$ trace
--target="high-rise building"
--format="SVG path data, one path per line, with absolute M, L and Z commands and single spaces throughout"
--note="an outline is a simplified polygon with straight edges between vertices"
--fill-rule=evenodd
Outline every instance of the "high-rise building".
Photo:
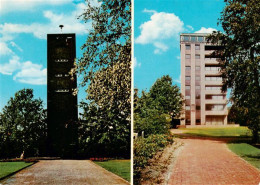
M 207 34 L 194 33 L 192 34 L 181 34 L 180 37 L 181 63 L 181 91 L 184 97 L 185 101 L 183 114 L 181 117 L 181 125 L 189 125 L 193 126 L 198 125 L 227 125 L 227 105 L 226 92 L 221 92 L 222 83 L 222 79 L 220 71 L 220 59 L 216 56 L 211 55 L 213 51 L 220 49 L 220 47 L 207 42 L 206 38 Z
M 77 86 L 77 80 L 75 74 L 72 79 L 69 73 L 73 66 L 76 55 L 75 42 L 75 34 L 48 34 L 47 37 L 47 106 L 48 139 L 48 147 L 49 155 L 53 156 L 66 157 L 71 157 L 75 156 L 76 152 L 77 142 L 77 124 L 78 115 L 77 100 L 77 96 L 73 95 L 72 92 Z

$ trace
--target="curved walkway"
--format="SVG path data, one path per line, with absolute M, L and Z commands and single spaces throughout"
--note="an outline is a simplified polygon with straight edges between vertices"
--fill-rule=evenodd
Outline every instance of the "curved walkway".
M 37 163 L 32 166 L 25 169 L 10 177 L 5 180 L 1 181 L 0 184 L 21 185 L 25 184 L 36 185 L 44 185 L 42 184 L 51 185 L 109 185 L 113 184 L 118 185 L 128 185 L 129 183 L 120 177 L 106 170 L 101 167 L 90 161 L 84 160 L 47 160 L 45 161 L 41 161 Z
M 197 138 L 180 139 L 184 144 L 183 150 L 180 153 L 175 162 L 173 170 L 168 184 L 171 185 L 259 185 L 260 181 L 260 171 L 230 151 L 227 146 L 225 140 L 209 139 Z

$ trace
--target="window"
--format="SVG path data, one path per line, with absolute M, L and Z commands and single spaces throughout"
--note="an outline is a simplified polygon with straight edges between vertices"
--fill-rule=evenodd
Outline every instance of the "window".
M 184 97 L 186 98 L 184 99 L 190 99 L 190 96 L 188 95 Z
M 191 48 L 191 46 L 189 45 L 185 45 L 186 50 L 190 50 Z
M 195 57 L 195 59 L 200 59 L 200 55 L 198 54 L 196 54 Z
M 204 40 L 202 36 L 198 36 L 198 40 L 199 42 L 203 42 Z
M 200 81 L 200 76 L 196 76 L 195 79 L 196 81 Z
M 190 71 L 191 69 L 191 67 L 190 66 L 186 66 L 185 69 L 186 71 Z
M 190 110 L 190 106 L 186 106 L 185 109 L 186 110 Z
M 183 37 L 183 41 L 189 41 L 189 39 L 190 41 L 189 36 L 183 36 L 182 39 Z
M 200 99 L 200 94 L 197 94 L 196 97 L 196 99 Z
M 200 106 L 196 106 L 196 110 L 201 110 L 201 107 Z
M 194 42 L 195 42 L 197 37 L 193 36 L 191 36 L 191 41 Z
M 185 86 L 185 89 L 188 90 L 190 89 L 190 86 Z
M 207 75 L 205 78 L 206 81 L 222 81 L 222 77 L 210 76 L 208 77 Z
M 196 66 L 195 69 L 196 71 L 200 71 L 200 66 Z
M 191 77 L 190 76 L 187 76 L 186 75 L 185 80 L 190 81 L 191 79 Z
M 191 57 L 191 55 L 190 54 L 186 54 L 185 57 L 185 59 L 190 59 Z
M 224 110 L 225 105 L 212 105 L 208 104 L 207 106 L 206 104 L 206 110 L 213 111 L 220 111 Z
M 200 50 L 200 45 L 199 44 L 195 44 L 195 50 Z
M 199 90 L 200 88 L 200 86 L 196 86 L 195 89 Z
M 186 124 L 190 124 L 191 120 L 190 122 L 190 119 L 186 119 Z
M 196 123 L 198 124 L 202 121 L 200 119 L 196 119 Z

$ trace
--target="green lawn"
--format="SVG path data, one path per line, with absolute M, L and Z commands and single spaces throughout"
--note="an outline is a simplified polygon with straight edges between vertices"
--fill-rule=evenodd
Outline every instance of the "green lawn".
M 17 162 L 0 162 L 0 178 L 2 178 L 6 176 L 23 168 L 32 164 L 33 163 Z
M 260 149 L 254 147 L 246 143 L 231 143 L 227 144 L 230 150 L 235 153 L 254 166 L 259 169 L 260 169 Z
M 246 127 L 228 127 L 224 128 L 193 128 L 181 129 L 184 130 L 184 133 L 196 136 L 200 136 L 215 137 L 250 137 L 251 135 L 251 131 Z
M 130 182 L 130 160 L 108 160 L 110 161 L 98 162 L 94 162 L 97 164 L 111 172 L 114 173 L 123 178 L 129 182 Z

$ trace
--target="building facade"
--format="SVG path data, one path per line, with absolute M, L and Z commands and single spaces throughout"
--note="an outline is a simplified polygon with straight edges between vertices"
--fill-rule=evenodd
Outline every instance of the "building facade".
M 207 34 L 200 34 L 195 33 L 193 34 L 181 34 L 180 37 L 181 63 L 181 92 L 185 100 L 183 113 L 181 117 L 181 125 L 189 125 L 193 126 L 198 125 L 204 125 L 208 126 L 215 125 L 227 125 L 227 114 L 228 116 L 226 93 L 221 91 L 222 83 L 222 79 L 220 71 L 220 65 L 218 56 L 213 56 L 211 55 L 214 50 L 220 49 L 219 46 L 214 45 L 207 43 L 206 38 Z
M 77 142 L 77 125 L 78 115 L 77 100 L 77 96 L 73 95 L 73 89 L 77 88 L 77 79 L 75 74 L 72 79 L 69 73 L 73 66 L 76 55 L 75 38 L 75 34 L 48 34 L 47 37 L 47 112 L 48 134 L 48 147 L 49 155 L 52 156 L 67 157 L 71 158 L 76 154 Z

